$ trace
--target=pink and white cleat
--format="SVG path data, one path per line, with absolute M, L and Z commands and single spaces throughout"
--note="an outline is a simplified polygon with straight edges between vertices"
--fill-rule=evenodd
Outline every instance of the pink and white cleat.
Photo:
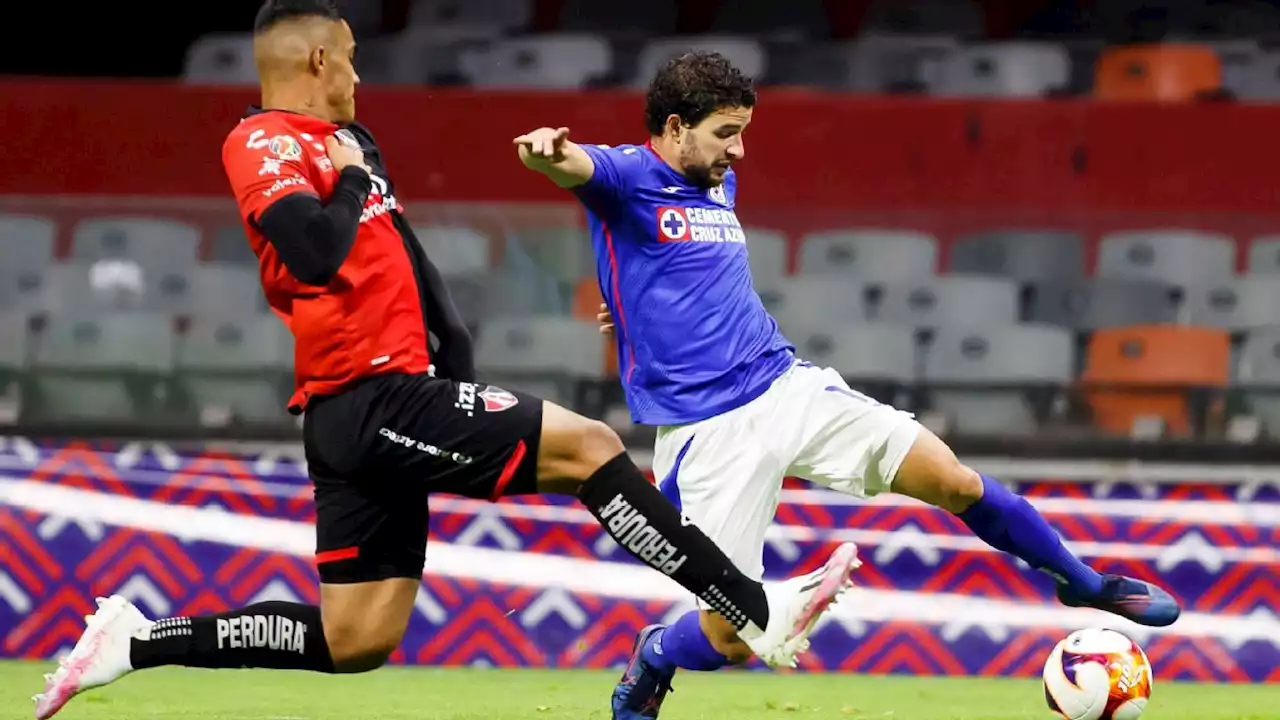
M 770 610 L 769 626 L 761 633 L 744 632 L 739 635 L 758 657 L 772 667 L 795 667 L 797 655 L 810 647 L 808 638 L 821 617 L 853 583 L 849 576 L 861 565 L 854 543 L 844 543 L 835 550 L 823 567 L 809 574 L 788 579 L 782 583 L 766 584 L 765 590 Z
M 52 717 L 76 695 L 85 690 L 114 682 L 133 670 L 130 660 L 131 639 L 152 624 L 132 603 L 120 596 L 114 595 L 108 598 L 97 598 L 97 611 L 86 618 L 86 629 L 72 651 L 60 661 L 59 667 L 54 673 L 45 675 L 46 684 L 43 692 L 35 697 L 35 717 L 40 720 Z

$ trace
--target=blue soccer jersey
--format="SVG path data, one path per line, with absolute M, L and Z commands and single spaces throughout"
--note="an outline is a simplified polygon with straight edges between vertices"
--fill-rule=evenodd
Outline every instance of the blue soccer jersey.
M 738 408 L 759 396 L 794 363 L 794 347 L 784 338 L 753 287 L 744 232 L 735 214 L 736 175 L 730 170 L 721 186 L 710 189 L 693 185 L 646 146 L 582 146 L 596 166 L 590 181 L 573 189 L 587 210 L 601 291 L 615 321 L 620 372 L 633 421 L 648 425 L 679 425 L 698 421 Z

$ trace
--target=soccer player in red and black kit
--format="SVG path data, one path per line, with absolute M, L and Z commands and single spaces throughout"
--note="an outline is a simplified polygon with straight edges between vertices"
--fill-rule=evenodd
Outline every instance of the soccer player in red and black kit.
M 36 717 L 49 718 L 81 690 L 109 683 L 134 670 L 166 665 L 208 668 L 274 668 L 336 673 L 364 672 L 381 666 L 402 639 L 420 585 L 428 531 L 428 494 L 437 492 L 489 499 L 543 492 L 575 495 L 622 547 L 687 588 L 730 621 L 758 656 L 773 665 L 792 664 L 817 616 L 843 588 L 852 567 L 836 561 L 811 574 L 766 587 L 744 576 L 698 528 L 688 523 L 632 463 L 615 433 L 604 425 L 534 397 L 475 382 L 470 338 L 440 279 L 402 215 L 382 157 L 370 133 L 355 121 L 354 38 L 330 0 L 268 0 L 255 23 L 255 53 L 262 85 L 262 107 L 252 109 L 225 140 L 223 161 L 256 255 L 267 300 L 295 335 L 296 385 L 289 410 L 304 414 L 304 446 L 315 489 L 320 605 L 269 601 L 215 615 L 150 620 L 120 595 L 102 599 L 83 636 L 36 697 Z M 429 349 L 428 330 L 438 338 L 436 350 Z

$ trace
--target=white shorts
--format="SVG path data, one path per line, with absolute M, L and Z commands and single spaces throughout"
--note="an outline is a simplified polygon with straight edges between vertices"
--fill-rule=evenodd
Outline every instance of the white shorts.
M 658 428 L 653 470 L 663 492 L 679 505 L 684 515 L 701 528 L 748 577 L 762 579 L 764 535 L 774 519 L 784 476 L 800 477 L 861 498 L 887 492 L 905 456 L 919 434 L 920 426 L 911 414 L 880 403 L 850 388 L 837 371 L 798 362 L 752 402 L 723 414 L 691 424 Z

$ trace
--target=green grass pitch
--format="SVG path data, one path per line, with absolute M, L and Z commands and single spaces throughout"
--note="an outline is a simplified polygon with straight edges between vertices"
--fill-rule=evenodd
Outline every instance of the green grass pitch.
M 393 667 L 358 676 L 329 676 L 277 671 L 211 671 L 167 669 L 142 672 L 76 698 L 56 718 L 64 720 L 608 720 L 608 698 L 618 673 L 594 671 L 439 669 Z M 662 720 L 817 720 L 1051 720 L 1038 681 L 990 679 L 891 677 L 734 671 L 680 674 L 662 712 Z M 1280 720 L 1280 686 L 1164 684 L 1157 677 L 1153 699 L 1142 720 Z M 0 719 L 32 718 L 30 696 L 41 688 L 41 674 L 50 670 L 50 663 L 0 662 Z

